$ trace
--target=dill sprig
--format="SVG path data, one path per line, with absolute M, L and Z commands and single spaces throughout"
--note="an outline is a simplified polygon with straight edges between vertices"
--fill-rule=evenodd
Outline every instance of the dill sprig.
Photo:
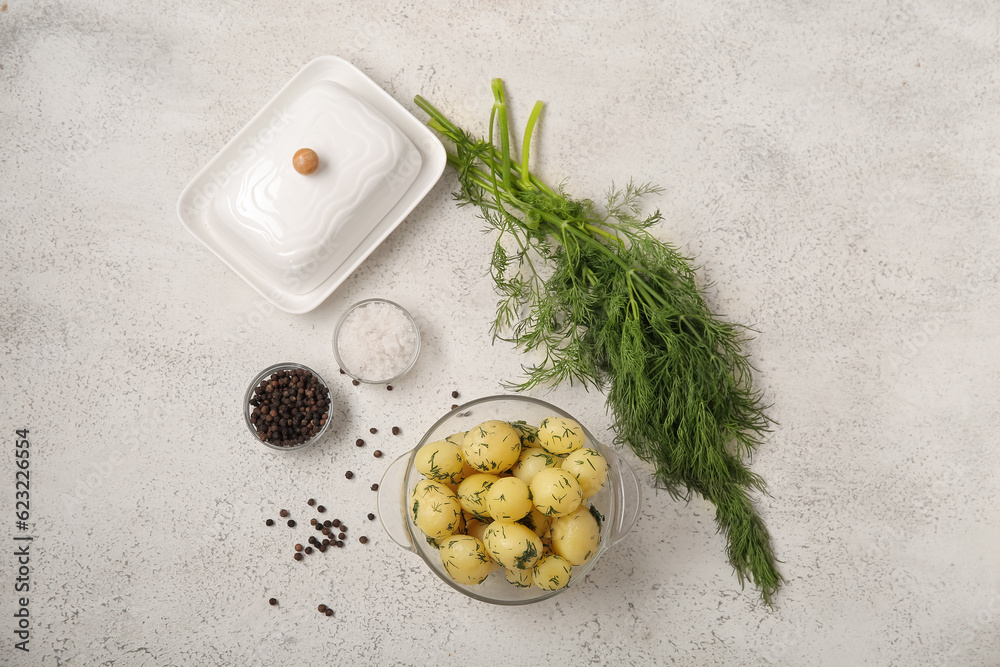
M 674 497 L 688 500 L 697 492 L 715 505 L 717 525 L 727 539 L 727 556 L 741 584 L 751 579 L 768 605 L 781 583 L 768 531 L 754 505 L 752 494 L 765 492 L 765 483 L 745 463 L 771 425 L 752 380 L 752 366 L 742 351 L 746 328 L 723 320 L 708 308 L 689 260 L 676 247 L 655 238 L 648 230 L 662 219 L 658 211 L 643 217 L 641 198 L 661 191 L 655 185 L 631 183 L 609 189 L 603 209 L 591 201 L 572 199 L 561 187 L 552 189 L 528 170 L 532 130 L 544 105 L 536 103 L 527 121 L 519 164 L 513 159 L 503 83 L 493 80 L 494 103 L 489 122 L 489 140 L 469 136 L 420 96 L 414 102 L 431 117 L 427 124 L 455 144 L 447 159 L 459 174 L 458 204 L 478 207 L 480 216 L 497 235 L 489 269 L 500 297 L 492 327 L 493 336 L 539 354 L 541 361 L 524 367 L 525 379 L 511 386 L 519 391 L 569 380 L 604 389 L 618 444 L 625 443 L 642 459 L 653 464 L 655 481 Z

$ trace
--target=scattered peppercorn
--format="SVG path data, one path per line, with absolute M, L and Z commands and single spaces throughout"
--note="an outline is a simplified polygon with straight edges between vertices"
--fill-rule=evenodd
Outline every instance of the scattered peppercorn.
M 391 391 L 393 390 L 393 386 L 391 385 L 387 385 L 386 387 L 387 391 Z
M 344 532 L 340 532 L 337 537 L 339 541 L 345 539 L 346 535 Z
M 339 373 L 341 374 L 345 374 L 345 371 L 341 368 L 339 368 Z
M 365 544 L 368 542 L 368 538 L 366 536 L 362 536 L 359 538 L 359 542 L 363 544 Z
M 327 608 L 325 604 L 322 604 L 318 605 L 318 610 L 320 613 L 324 613 L 327 609 Z
M 379 487 L 380 486 L 376 483 L 375 483 L 371 485 L 371 490 L 374 491 L 378 491 Z
M 253 407 L 250 420 L 259 438 L 266 443 L 281 447 L 290 447 L 304 443 L 316 435 L 326 423 L 330 401 L 329 391 L 314 374 L 304 369 L 278 370 L 259 383 L 248 403 Z
M 330 527 L 332 524 L 333 523 L 329 520 L 327 520 L 323 522 L 323 526 L 326 527 Z
M 308 554 L 312 554 L 313 552 L 313 548 L 311 547 L 306 547 L 305 549 L 305 553 Z
M 374 520 L 376 517 L 374 513 L 369 513 L 366 517 L 370 520 Z
M 334 612 L 332 609 L 327 608 L 325 612 L 324 612 L 327 617 L 333 616 Z
M 328 536 L 331 534 L 331 530 L 329 528 L 325 527 L 321 529 L 323 534 Z
M 365 442 L 364 440 L 359 438 L 360 439 L 357 439 L 355 444 L 356 444 L 357 447 L 360 447 L 364 446 Z
M 296 526 L 296 522 L 295 521 L 290 519 L 287 523 L 288 527 L 294 528 Z
M 349 479 L 353 478 L 353 473 L 352 471 L 348 471 L 345 473 L 345 477 L 348 479 Z
M 326 510 L 325 506 L 319 505 L 316 509 L 317 512 L 321 513 L 325 513 L 327 511 Z
M 401 431 L 401 429 L 397 426 L 393 426 L 392 429 L 392 434 L 395 435 L 399 435 Z
M 356 379 L 354 379 L 353 381 L 352 379 L 352 384 L 355 386 L 357 386 L 361 383 Z
M 317 520 L 315 518 L 311 518 L 313 519 L 310 519 L 310 525 L 314 526 L 317 524 Z
M 452 391 L 451 394 L 452 398 L 456 398 L 456 400 L 459 396 L 459 392 L 457 391 Z
M 344 546 L 344 542 L 340 540 L 339 540 L 335 542 L 335 544 L 338 548 L 342 548 Z
M 275 524 L 274 520 L 270 518 L 265 521 L 266 526 L 272 526 Z
M 341 521 L 338 519 L 334 519 L 331 524 L 334 527 L 338 527 L 341 525 Z
M 343 531 L 347 531 L 348 528 L 347 525 L 342 523 L 340 527 L 340 530 Z
M 330 540 L 328 539 L 324 539 L 322 542 L 322 546 L 324 547 L 329 546 L 330 542 Z
M 316 525 L 315 523 L 315 528 L 317 531 L 321 531 L 323 529 L 323 525 L 320 523 L 318 521 Z
M 383 455 L 382 454 L 381 450 L 376 450 L 372 453 L 375 458 L 379 458 Z
M 316 502 L 315 499 L 310 498 L 307 502 L 308 505 L 310 506 L 314 506 Z
M 289 512 L 285 509 L 281 509 L 279 512 L 279 516 L 283 518 L 287 517 L 289 516 Z
M 294 559 L 298 561 L 302 561 L 304 557 L 302 553 L 298 552 L 294 554 Z
M 458 408 L 459 406 L 456 404 L 452 404 L 451 409 L 454 410 Z
M 271 606 L 275 606 L 278 604 L 278 600 L 277 599 L 272 597 L 268 601 Z
M 296 544 L 294 547 L 295 551 L 297 552 L 301 552 L 303 549 L 303 545 L 301 544 Z
M 377 429 L 374 427 L 373 427 L 369 429 L 369 432 L 374 435 L 375 434 L 377 433 Z

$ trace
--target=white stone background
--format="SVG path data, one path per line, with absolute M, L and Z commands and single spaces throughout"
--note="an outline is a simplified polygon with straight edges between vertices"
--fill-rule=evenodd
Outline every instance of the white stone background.
M 0 295 L 2 439 L 0 663 L 23 665 L 281 665 L 326 662 L 363 664 L 1000 665 L 1000 454 L 997 449 L 1000 240 L 1000 7 L 988 0 L 619 2 L 168 2 L 8 0 L 0 19 Z M 521 354 L 487 336 L 494 298 L 486 271 L 490 240 L 472 214 L 451 202 L 454 174 L 449 171 L 403 224 L 329 300 L 305 316 L 271 312 L 259 296 L 183 229 L 174 205 L 185 184 L 302 65 L 326 53 L 350 59 L 411 111 L 420 93 L 472 130 L 485 131 L 492 76 L 506 79 L 516 125 L 522 125 L 535 98 L 548 103 L 536 142 L 540 173 L 579 196 L 599 197 L 612 180 L 653 180 L 665 191 L 649 201 L 666 215 L 656 233 L 695 257 L 715 308 L 759 331 L 749 348 L 777 426 L 752 462 L 772 494 L 760 500 L 787 582 L 770 610 L 734 579 L 706 502 L 678 503 L 648 486 L 635 531 L 572 590 L 548 602 L 516 609 L 487 606 L 456 594 L 362 516 L 376 507 L 368 485 L 452 403 L 452 388 L 468 398 L 499 392 L 500 380 L 516 378 Z M 284 359 L 306 363 L 333 380 L 337 425 L 323 444 L 299 455 L 278 455 L 250 444 L 239 406 L 247 382 L 264 366 Z M 393 392 L 343 383 L 328 347 L 333 324 L 347 304 L 374 295 L 408 305 L 420 323 L 426 345 L 417 367 Z M 13 651 L 14 431 L 30 428 L 33 535 L 30 655 Z M 373 541 L 295 564 L 289 546 L 310 533 L 263 526 L 283 506 L 303 518 L 307 497 L 315 497 Z M 610 437 L 601 395 L 567 387 L 542 395 L 582 418 L 600 437 Z M 352 445 L 373 424 L 382 430 L 363 451 Z M 337 610 L 332 619 L 314 611 L 322 601 Z

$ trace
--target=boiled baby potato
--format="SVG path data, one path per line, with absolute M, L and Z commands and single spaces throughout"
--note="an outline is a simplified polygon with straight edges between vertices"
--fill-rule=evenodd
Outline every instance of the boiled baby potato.
M 482 519 L 471 514 L 467 514 L 465 517 L 465 534 L 475 537 L 481 541 L 484 539 L 485 530 L 491 521 Z
M 533 582 L 532 576 L 533 570 L 527 569 L 521 569 L 516 568 L 512 569 L 505 569 L 507 581 L 515 586 L 519 588 L 528 588 L 532 586 Z
M 463 510 L 479 518 L 489 520 L 490 516 L 486 504 L 487 493 L 493 484 L 500 480 L 497 476 L 480 473 L 469 476 L 458 485 L 457 496 Z
M 414 463 L 416 469 L 427 478 L 449 484 L 457 484 L 465 478 L 462 474 L 464 463 L 460 447 L 446 440 L 440 440 L 423 445 L 416 453 Z
M 546 468 L 536 473 L 532 479 L 529 486 L 534 504 L 541 513 L 551 517 L 559 517 L 567 515 L 577 509 L 582 501 L 583 497 L 582 489 L 579 482 L 568 472 L 561 469 Z
M 516 477 L 509 477 L 500 479 L 491 486 L 486 495 L 486 507 L 489 514 L 494 520 L 505 521 L 517 521 L 525 517 L 534 507 L 528 485 Z
M 439 538 L 451 535 L 457 531 L 462 523 L 462 508 L 458 498 L 453 491 L 441 483 L 430 480 L 422 480 L 415 485 L 411 495 L 411 503 L 410 508 L 413 521 L 426 536 L 432 538 Z
M 542 554 L 542 543 L 532 530 L 520 524 L 508 522 L 495 521 L 486 528 L 484 539 L 487 551 L 494 561 L 508 569 L 531 569 Z
M 461 448 L 463 444 L 464 438 L 467 432 L 466 431 L 454 433 L 446 437 L 445 440 Z
M 460 584 L 471 585 L 482 583 L 496 566 L 490 559 L 482 542 L 474 537 L 466 535 L 455 535 L 443 540 L 439 549 L 439 553 L 443 566 L 453 580 Z
M 550 554 L 540 558 L 532 570 L 531 577 L 533 583 L 540 588 L 551 591 L 560 589 L 567 586 L 571 578 L 572 568 L 569 562 L 561 556 L 554 554 Z
M 599 526 L 596 519 L 587 506 L 581 506 L 573 512 L 554 521 L 551 528 L 552 550 L 555 554 L 560 556 L 574 566 L 581 565 L 591 558 L 597 551 L 600 538 Z
M 545 468 L 556 468 L 560 467 L 561 460 L 546 451 L 538 446 L 532 446 L 530 447 L 522 447 L 518 460 L 511 469 L 514 476 L 528 484 L 537 472 Z
M 609 466 L 606 460 L 597 450 L 590 448 L 584 448 L 571 453 L 561 463 L 561 469 L 567 471 L 577 479 L 581 486 L 584 499 L 588 498 L 601 490 L 607 479 Z
M 469 430 L 464 437 L 462 451 L 465 462 L 482 473 L 498 474 L 509 469 L 517 462 L 521 446 L 520 434 L 509 423 L 498 420 L 488 420 Z
M 548 452 L 558 455 L 564 455 L 579 449 L 584 444 L 585 438 L 582 426 L 574 420 L 563 417 L 553 416 L 542 420 L 539 426 L 538 437 L 539 444 Z
M 531 529 L 540 537 L 544 537 L 549 530 L 552 519 L 539 511 L 536 507 L 532 506 L 531 511 L 524 517 L 517 522 Z
M 523 421 L 508 422 L 519 433 L 522 447 L 529 447 L 538 446 L 538 428 L 534 426 L 530 425 Z

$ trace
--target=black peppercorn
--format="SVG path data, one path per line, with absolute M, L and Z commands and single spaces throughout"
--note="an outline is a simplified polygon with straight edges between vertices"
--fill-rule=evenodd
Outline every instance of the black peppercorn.
M 357 439 L 355 444 L 356 444 L 357 447 L 360 447 L 364 446 L 365 442 L 364 440 L 359 438 L 360 439 Z
M 374 520 L 376 517 L 374 513 L 369 513 L 366 517 L 370 520 Z
M 303 545 L 301 544 L 297 544 L 294 546 L 294 550 L 297 552 L 301 552 L 303 549 Z
M 275 523 L 273 519 L 267 519 L 264 523 L 268 526 L 273 526 Z
M 283 518 L 287 517 L 289 516 L 289 512 L 285 509 L 281 509 L 279 512 L 279 516 Z
M 288 527 L 294 528 L 296 526 L 296 522 L 295 521 L 290 519 L 287 523 Z
M 306 547 L 305 552 L 307 554 L 312 554 L 313 552 L 313 548 L 311 547 Z
M 401 431 L 401 429 L 397 426 L 393 426 L 392 429 L 392 434 L 395 435 L 399 435 Z
M 334 612 L 332 609 L 327 608 L 325 612 L 324 612 L 327 617 L 333 616 Z
M 326 507 L 321 505 L 316 508 L 316 509 L 317 512 L 321 513 L 325 513 L 326 511 Z
M 332 526 L 334 527 L 338 527 L 341 525 L 341 521 L 338 519 L 334 519 L 331 523 Z
M 268 601 L 271 606 L 275 606 L 278 604 L 278 600 L 277 599 L 272 597 Z
M 377 433 L 377 429 L 374 427 L 373 427 L 369 429 L 369 432 L 374 435 L 375 434 Z
M 452 391 L 451 394 L 452 398 L 456 398 L 456 400 L 459 396 L 459 392 L 457 391 Z
M 381 450 L 376 450 L 372 453 L 375 458 L 379 458 L 383 455 L 382 454 Z
M 321 603 L 318 607 L 318 611 L 321 613 L 325 613 L 327 609 L 326 605 L 322 604 Z
M 314 506 L 316 502 L 315 499 L 309 499 L 306 503 L 310 506 Z
M 356 379 L 354 379 L 353 381 L 352 379 L 352 384 L 355 386 L 359 386 L 360 382 Z
M 388 391 L 392 391 L 393 390 L 393 386 L 391 385 L 387 385 L 386 388 Z
M 353 472 L 349 471 L 348 470 L 345 474 L 345 476 L 348 480 L 349 479 L 353 478 Z
M 371 485 L 371 490 L 373 491 L 377 491 L 379 487 L 380 486 L 376 483 L 375 483 Z
M 304 557 L 302 553 L 296 552 L 294 555 L 294 559 L 298 561 L 302 561 Z
M 359 538 L 359 542 L 363 544 L 367 543 L 368 542 L 368 538 L 366 536 L 362 536 Z

